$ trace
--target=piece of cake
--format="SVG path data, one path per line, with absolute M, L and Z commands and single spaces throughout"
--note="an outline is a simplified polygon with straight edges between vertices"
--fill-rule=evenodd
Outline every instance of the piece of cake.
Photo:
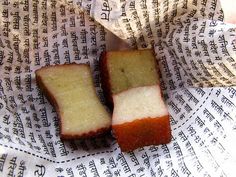
M 154 85 L 159 83 L 159 78 L 157 70 L 156 61 L 154 56 L 153 51 L 148 49 L 149 50 L 135 50 L 119 51 L 115 51 L 103 52 L 100 59 L 101 77 L 101 82 L 105 97 L 106 97 L 107 101 L 111 108 L 113 107 L 112 95 L 121 92 L 130 88 L 138 87 L 143 86 Z
M 160 87 L 157 84 L 152 86 L 147 86 L 132 88 L 117 94 L 113 95 L 114 107 L 112 119 L 112 129 L 114 133 L 118 143 L 122 151 L 131 151 L 137 148 L 149 145 L 156 145 L 169 143 L 171 139 L 171 132 L 168 111 L 162 99 Z
M 60 135 L 62 139 L 67 139 L 82 138 L 93 137 L 106 132 L 110 130 L 111 126 L 111 117 L 102 104 L 96 94 L 95 88 L 93 84 L 92 74 L 88 65 L 82 64 L 66 64 L 62 65 L 59 65 L 47 67 L 42 68 L 36 71 L 36 80 L 39 86 L 45 94 L 50 102 L 56 109 L 57 112 L 60 119 Z
M 112 109 L 113 107 L 112 124 L 112 129 L 122 151 L 131 151 L 137 148 L 149 145 L 156 145 L 169 143 L 171 139 L 171 131 L 168 111 L 163 100 L 159 83 L 159 78 L 156 61 L 152 50 L 132 50 L 130 51 L 118 51 L 104 52 L 101 56 L 100 62 L 101 72 L 101 78 L 102 86 L 109 104 Z

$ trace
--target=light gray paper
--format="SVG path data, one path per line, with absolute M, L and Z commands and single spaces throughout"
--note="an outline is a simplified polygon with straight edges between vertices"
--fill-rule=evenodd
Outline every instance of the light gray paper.
M 48 176 L 99 176 L 103 177 L 120 176 L 140 177 L 146 176 L 235 176 L 234 169 L 236 165 L 236 153 L 234 149 L 236 140 L 236 88 L 235 37 L 235 25 L 223 23 L 224 16 L 219 1 L 215 0 L 202 1 L 198 0 L 169 0 L 113 1 L 108 0 L 86 1 L 66 0 L 60 1 L 48 0 L 3 0 L 0 4 L 0 104 L 0 176 L 35 176 L 39 177 Z M 98 62 L 100 53 L 105 50 L 119 50 L 128 48 L 154 48 L 162 77 L 161 85 L 163 90 L 163 95 L 171 116 L 172 142 L 166 145 L 144 147 L 129 153 L 122 153 L 114 138 L 110 135 L 90 140 L 61 141 L 59 137 L 59 128 L 57 114 L 36 85 L 34 71 L 42 66 L 67 63 L 89 63 L 93 71 L 94 80 L 98 95 L 104 101 L 100 87 Z

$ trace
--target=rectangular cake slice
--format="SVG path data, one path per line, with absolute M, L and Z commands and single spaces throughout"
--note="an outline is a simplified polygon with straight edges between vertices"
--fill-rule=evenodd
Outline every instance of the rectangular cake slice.
M 104 52 L 101 56 L 100 62 L 101 72 L 101 81 L 103 90 L 107 100 L 111 107 L 113 106 L 112 95 L 121 92 L 130 88 L 152 85 L 159 83 L 159 78 L 157 68 L 157 64 L 152 50 L 129 50 L 125 51 L 114 51 Z
M 36 71 L 36 80 L 38 84 L 45 94 L 51 103 L 55 107 L 60 119 L 61 131 L 61 139 L 68 139 L 81 138 L 92 137 L 105 132 L 109 131 L 111 126 L 111 117 L 102 104 L 97 96 L 93 83 L 92 76 L 89 65 L 79 64 L 66 64 L 64 65 L 59 65 L 47 67 L 42 68 Z
M 152 86 L 147 86 L 132 88 L 114 95 L 113 94 L 114 107 L 112 119 L 112 129 L 114 133 L 120 147 L 122 151 L 131 151 L 143 146 L 152 145 L 156 145 L 169 143 L 171 139 L 171 132 L 168 111 L 164 103 L 161 95 L 161 91 L 159 85 L 154 85 Z

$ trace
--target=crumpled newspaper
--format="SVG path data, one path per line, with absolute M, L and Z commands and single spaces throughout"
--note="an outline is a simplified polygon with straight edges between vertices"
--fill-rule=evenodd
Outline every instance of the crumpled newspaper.
M 0 97 L 0 176 L 106 176 L 229 176 L 234 176 L 234 168 L 236 164 L 236 153 L 234 149 L 236 137 L 236 96 L 235 43 L 235 25 L 224 22 L 224 15 L 219 1 L 215 0 L 135 0 L 123 1 L 100 0 L 95 1 L 63 0 L 58 1 L 36 0 L 3 0 L 0 4 Z M 166 145 L 144 147 L 129 153 L 122 153 L 114 138 L 110 135 L 98 138 L 85 140 L 61 141 L 59 137 L 59 130 L 57 114 L 36 85 L 34 71 L 43 66 L 75 62 L 80 63 L 89 63 L 93 71 L 94 81 L 98 94 L 103 102 L 103 95 L 100 87 L 98 61 L 100 53 L 105 50 L 121 50 L 129 48 L 150 48 L 154 48 L 161 73 L 163 94 L 171 116 L 172 142 Z

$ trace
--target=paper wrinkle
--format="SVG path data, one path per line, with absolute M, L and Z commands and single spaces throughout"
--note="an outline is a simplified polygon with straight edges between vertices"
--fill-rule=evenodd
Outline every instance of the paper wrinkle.
M 155 44 L 155 50 L 159 59 L 165 58 L 167 63 L 161 66 L 163 76 L 170 73 L 164 73 L 162 68 L 171 68 L 172 66 L 167 64 L 174 60 L 177 61 L 177 67 L 183 69 L 184 73 L 182 74 L 180 86 L 217 86 L 230 86 L 235 85 L 235 59 L 236 55 L 235 50 L 235 25 L 228 25 L 223 22 L 223 13 L 219 1 L 209 1 L 200 3 L 196 1 L 133 1 L 124 1 L 122 6 L 118 7 L 112 8 L 113 1 L 102 1 L 103 3 L 97 3 L 94 10 L 95 13 L 90 13 L 96 20 L 122 39 L 126 40 L 134 47 L 143 48 L 150 47 Z M 121 16 L 112 16 L 113 11 L 118 11 L 119 7 L 122 12 Z M 189 70 L 193 68 L 192 64 L 199 68 L 203 67 L 203 69 L 196 69 L 195 73 Z M 107 12 L 106 19 L 100 18 L 100 14 L 104 14 Z M 182 44 L 180 51 L 178 49 L 178 43 Z M 104 11 L 104 4 L 105 3 L 107 8 Z M 171 80 L 177 80 L 173 76 Z M 180 61 L 182 57 L 185 61 Z M 116 23 L 116 27 L 112 26 Z M 193 51 L 190 50 L 192 46 Z M 96 13 L 100 11 L 102 13 Z
M 202 1 L 196 0 L 151 1 L 147 0 L 133 1 L 88 0 L 84 1 L 78 0 L 41 0 L 25 1 L 3 0 L 0 4 L 0 114 L 0 176 L 107 176 L 235 176 L 233 169 L 236 165 L 235 143 L 236 137 L 236 96 L 235 57 L 235 25 L 223 22 L 224 17 L 219 0 Z M 154 48 L 162 77 L 161 87 L 163 91 L 163 96 L 171 116 L 172 142 L 166 145 L 152 146 L 141 148 L 129 153 L 121 153 L 115 139 L 111 135 L 87 140 L 61 141 L 59 137 L 59 126 L 58 117 L 54 109 L 48 102 L 35 83 L 35 70 L 44 66 L 74 62 L 90 64 L 92 70 L 97 93 L 104 103 L 104 99 L 99 80 L 99 54 L 105 50 L 111 50 L 128 49 L 128 45 L 132 48 Z

